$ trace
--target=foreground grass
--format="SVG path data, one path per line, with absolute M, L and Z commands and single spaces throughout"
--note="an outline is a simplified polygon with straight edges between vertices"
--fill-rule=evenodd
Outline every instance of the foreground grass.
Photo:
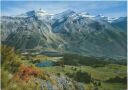
M 123 83 L 109 83 L 104 81 L 111 79 L 109 78 L 113 78 L 117 76 L 121 78 L 126 77 L 127 73 L 126 70 L 127 72 L 127 67 L 123 65 L 109 64 L 111 65 L 107 65 L 104 67 L 100 67 L 94 68 L 90 66 L 75 66 L 65 65 L 65 67 L 56 66 L 50 67 L 42 67 L 42 69 L 47 70 L 45 71 L 52 72 L 58 74 L 74 73 L 81 70 L 82 72 L 86 72 L 92 75 L 91 76 L 91 77 L 99 81 L 101 81 L 101 86 L 98 86 L 98 90 L 125 90 L 127 87 L 127 85 Z M 91 84 L 86 84 L 85 82 L 86 90 L 93 90 L 94 88 L 93 84 L 89 83 Z
M 104 67 L 99 67 L 95 68 L 88 66 L 75 66 L 65 65 L 65 67 L 56 66 L 50 67 L 43 67 L 41 68 L 50 72 L 57 73 L 63 73 L 61 74 L 71 73 L 75 72 L 79 70 L 87 72 L 91 74 L 93 78 L 103 81 L 107 80 L 107 79 L 115 77 L 115 76 L 124 77 L 127 75 L 127 71 L 126 73 L 127 69 L 126 66 L 120 65 L 110 64 L 112 65 L 108 65 Z

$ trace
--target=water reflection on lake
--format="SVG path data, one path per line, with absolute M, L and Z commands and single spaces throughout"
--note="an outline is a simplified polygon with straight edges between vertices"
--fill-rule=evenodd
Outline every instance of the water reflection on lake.
M 55 62 L 51 61 L 44 61 L 34 64 L 38 67 L 48 67 L 56 65 L 55 64 Z

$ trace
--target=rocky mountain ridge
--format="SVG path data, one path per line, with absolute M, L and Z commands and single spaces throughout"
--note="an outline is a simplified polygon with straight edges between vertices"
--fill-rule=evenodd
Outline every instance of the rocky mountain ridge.
M 12 46 L 17 47 L 15 48 L 24 51 L 28 49 L 50 50 L 55 50 L 60 52 L 71 53 L 76 53 L 84 55 L 103 56 L 114 56 L 112 57 L 121 56 L 126 57 L 126 52 L 127 44 L 126 39 L 127 35 L 124 31 L 123 28 L 118 28 L 119 25 L 115 26 L 114 26 L 104 18 L 100 16 L 92 16 L 88 14 L 90 13 L 82 13 L 84 14 L 77 13 L 71 10 L 68 10 L 58 14 L 52 15 L 47 13 L 47 12 L 39 10 L 40 11 L 31 11 L 14 17 L 10 17 L 4 16 L 1 19 L 2 43 Z

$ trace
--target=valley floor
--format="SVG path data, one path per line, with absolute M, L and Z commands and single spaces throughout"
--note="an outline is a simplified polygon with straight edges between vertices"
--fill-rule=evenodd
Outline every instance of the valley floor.
M 126 90 L 127 88 L 127 66 L 123 63 L 124 64 L 118 63 L 120 64 L 114 63 L 109 63 L 105 61 L 104 62 L 102 61 L 98 63 L 95 62 L 95 60 L 90 61 L 86 60 L 90 58 L 85 57 L 73 58 L 76 57 L 70 54 L 70 57 L 65 56 L 57 57 L 51 57 L 43 55 L 30 55 L 32 54 L 26 55 L 22 55 L 18 53 L 17 53 L 11 48 L 4 46 L 3 46 L 4 51 L 2 51 L 2 69 L 1 67 L 2 74 L 2 90 Z M 84 60 L 83 64 L 80 62 Z M 9 51 L 9 52 L 6 51 L 10 50 Z

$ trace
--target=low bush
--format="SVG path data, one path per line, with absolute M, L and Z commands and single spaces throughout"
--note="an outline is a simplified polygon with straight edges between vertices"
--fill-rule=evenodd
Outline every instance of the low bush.
M 12 73 L 17 72 L 18 68 L 20 65 L 22 61 L 21 60 L 20 55 L 16 54 L 16 50 L 15 52 L 14 48 L 4 45 L 2 45 L 1 48 L 1 63 L 2 69 L 3 67 L 6 71 L 7 70 Z
M 75 73 L 66 73 L 67 76 L 74 79 L 75 80 L 79 82 L 88 83 L 92 82 L 91 81 L 91 75 L 90 75 L 86 72 L 78 71 Z
M 75 80 L 79 82 L 90 83 L 91 81 L 91 75 L 90 75 L 86 72 L 77 71 L 75 75 Z
M 22 80 L 26 82 L 27 82 L 33 77 L 37 77 L 42 79 L 47 80 L 49 79 L 47 75 L 46 76 L 45 72 L 33 66 L 29 66 L 21 65 L 19 68 L 18 72 L 16 73 L 15 74 L 13 79 L 16 80 Z
M 127 84 L 127 77 L 124 77 L 122 78 L 118 76 L 117 76 L 113 78 L 111 78 L 105 82 L 114 83 L 122 83 Z

